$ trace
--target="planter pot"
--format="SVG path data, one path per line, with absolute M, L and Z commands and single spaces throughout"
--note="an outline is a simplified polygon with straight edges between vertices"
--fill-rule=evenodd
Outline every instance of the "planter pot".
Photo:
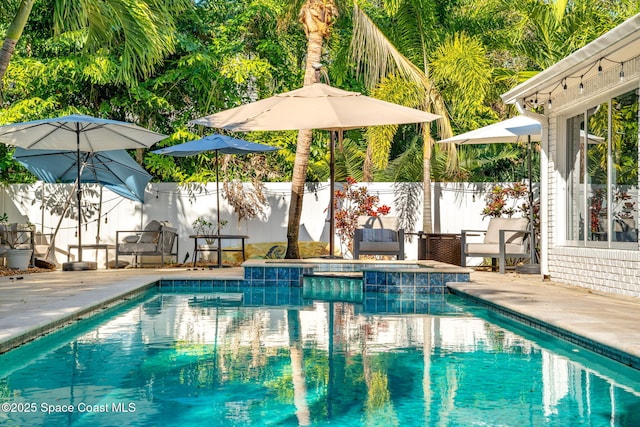
M 217 260 L 217 245 L 212 243 L 213 244 L 208 244 L 198 245 L 198 251 L 200 255 L 200 260 L 204 262 L 211 262 Z
M 7 268 L 21 270 L 26 270 L 28 267 L 31 260 L 32 251 L 28 249 L 11 249 L 6 252 L 6 264 Z

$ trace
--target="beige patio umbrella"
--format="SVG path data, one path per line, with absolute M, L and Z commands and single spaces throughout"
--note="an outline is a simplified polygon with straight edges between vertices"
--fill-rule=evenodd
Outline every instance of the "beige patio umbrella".
M 440 116 L 419 110 L 365 96 L 360 93 L 342 90 L 322 83 L 314 83 L 301 88 L 287 92 L 191 121 L 190 123 L 236 131 L 273 131 L 319 129 L 337 131 L 341 140 L 342 131 L 357 128 L 372 126 L 430 122 L 439 118 Z M 329 254 L 333 256 L 334 242 L 334 210 L 333 206 L 334 180 L 334 140 L 332 139 L 330 150 L 330 229 Z

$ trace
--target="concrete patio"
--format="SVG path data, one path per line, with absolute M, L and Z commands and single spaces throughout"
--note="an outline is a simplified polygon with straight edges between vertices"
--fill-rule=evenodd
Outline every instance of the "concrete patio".
M 490 272 L 471 272 L 471 282 L 448 284 L 453 292 L 464 294 L 478 301 L 520 318 L 527 322 L 533 318 L 545 330 L 547 326 L 565 331 L 578 340 L 583 340 L 588 347 L 603 347 L 615 356 L 623 354 L 623 362 L 638 368 L 636 364 L 640 357 L 640 301 L 634 298 L 593 292 L 589 290 L 541 280 L 539 276 L 520 275 L 513 273 L 502 275 Z M 181 279 L 207 279 L 242 278 L 242 268 L 226 268 L 218 270 L 159 269 L 139 269 L 68 272 L 59 271 L 48 273 L 0 278 L 0 352 L 4 352 L 51 330 L 102 310 L 106 307 L 144 291 L 151 284 L 162 278 Z

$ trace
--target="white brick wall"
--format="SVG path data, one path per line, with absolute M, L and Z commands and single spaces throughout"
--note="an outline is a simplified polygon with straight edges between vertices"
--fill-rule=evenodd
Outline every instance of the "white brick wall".
M 575 285 L 598 291 L 618 294 L 636 297 L 640 297 L 640 251 L 571 247 L 556 247 L 549 250 L 549 273 L 554 281 Z

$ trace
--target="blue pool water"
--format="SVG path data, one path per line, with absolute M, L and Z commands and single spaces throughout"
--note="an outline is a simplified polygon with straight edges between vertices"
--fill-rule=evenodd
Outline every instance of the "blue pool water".
M 640 426 L 640 377 L 639 372 L 513 322 L 453 295 L 383 295 L 367 296 L 367 303 L 316 300 L 307 295 L 288 295 L 287 304 L 254 305 L 235 293 L 151 293 L 134 302 L 51 335 L 0 356 L 0 425 L 111 426 L 295 426 L 300 425 L 341 426 Z

